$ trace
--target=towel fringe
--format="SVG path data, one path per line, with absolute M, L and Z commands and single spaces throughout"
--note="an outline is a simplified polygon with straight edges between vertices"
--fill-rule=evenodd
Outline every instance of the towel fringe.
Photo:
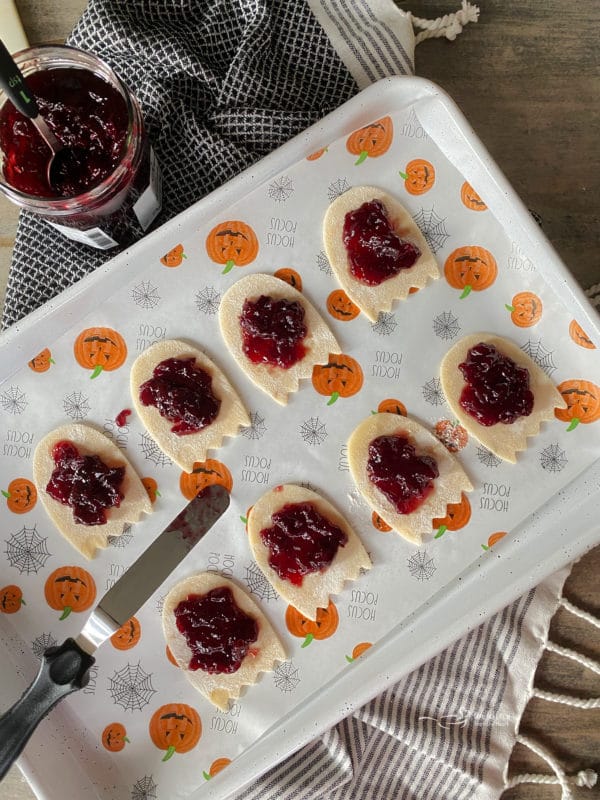
M 471 22 L 477 22 L 480 11 L 479 7 L 474 5 L 466 0 L 462 0 L 462 5 L 461 9 L 455 12 L 433 20 L 421 18 L 413 16 L 411 12 L 407 12 L 407 15 L 410 19 L 414 27 L 422 29 L 415 37 L 415 46 L 427 39 L 445 37 L 452 42 L 461 33 L 464 27 Z
M 516 741 L 525 746 L 548 764 L 554 772 L 554 776 L 548 775 L 527 773 L 515 776 L 507 780 L 505 787 L 507 789 L 523 783 L 542 784 L 560 784 L 562 791 L 561 800 L 574 800 L 570 785 L 586 788 L 593 788 L 596 784 L 598 777 L 597 773 L 591 769 L 584 769 L 573 775 L 567 776 L 556 759 L 541 745 L 533 739 L 519 734 Z

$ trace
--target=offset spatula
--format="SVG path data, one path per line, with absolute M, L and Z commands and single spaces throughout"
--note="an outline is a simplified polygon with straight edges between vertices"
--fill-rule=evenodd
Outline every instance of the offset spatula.
M 92 612 L 79 635 L 45 651 L 40 669 L 34 681 L 19 700 L 0 718 L 0 780 L 4 776 L 21 752 L 40 721 L 61 699 L 85 686 L 89 679 L 89 669 L 95 662 L 93 655 L 97 648 L 120 628 L 140 608 L 223 513 L 229 505 L 229 494 L 222 486 L 212 486 L 192 501 L 141 555 L 103 597 Z

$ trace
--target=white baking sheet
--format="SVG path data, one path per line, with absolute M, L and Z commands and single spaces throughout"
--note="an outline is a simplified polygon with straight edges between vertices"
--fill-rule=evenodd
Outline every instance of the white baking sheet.
M 436 380 L 442 354 L 462 335 L 482 329 L 505 335 L 529 351 L 557 383 L 573 379 L 600 383 L 599 351 L 578 347 L 567 335 L 573 318 L 598 343 L 600 334 L 587 301 L 449 99 L 437 87 L 418 78 L 383 80 L 10 330 L 1 341 L 0 423 L 3 440 L 0 475 L 3 488 L 14 476 L 30 477 L 30 453 L 45 431 L 76 416 L 100 427 L 123 447 L 141 475 L 155 477 L 161 491 L 153 514 L 124 539 L 125 547 L 110 547 L 88 565 L 54 533 L 39 503 L 25 515 L 0 508 L 7 553 L 0 579 L 21 586 L 27 605 L 1 619 L 3 644 L 18 679 L 1 687 L 6 706 L 35 672 L 40 646 L 79 631 L 86 614 L 73 614 L 62 623 L 44 601 L 43 586 L 48 574 L 62 564 L 84 565 L 94 576 L 100 595 L 186 502 L 179 489 L 180 471 L 161 457 L 134 417 L 120 430 L 113 418 L 128 405 L 128 365 L 153 339 L 177 337 L 196 342 L 226 371 L 253 415 L 253 426 L 211 455 L 227 466 L 233 478 L 231 507 L 207 537 L 138 614 L 144 635 L 132 650 L 116 651 L 108 642 L 99 652 L 90 688 L 64 702 L 41 726 L 20 762 L 39 796 L 52 800 L 69 788 L 79 797 L 126 798 L 139 796 L 224 798 L 555 569 L 582 553 L 600 539 L 591 512 L 600 473 L 600 421 L 568 431 L 558 419 L 546 425 L 515 466 L 499 463 L 472 440 L 458 455 L 474 483 L 469 526 L 433 539 L 433 529 L 420 549 L 371 525 L 371 513 L 355 491 L 348 470 L 344 444 L 354 426 L 389 396 L 404 402 L 410 414 L 430 426 L 450 415 Z M 337 287 L 323 253 L 320 222 L 329 202 L 349 185 L 379 185 L 397 197 L 420 223 L 441 265 L 456 247 L 476 244 L 493 252 L 499 275 L 491 288 L 462 298 L 443 278 L 410 297 L 373 325 L 361 315 L 351 322 L 337 322 L 326 311 L 326 297 Z M 287 481 L 308 483 L 347 514 L 371 554 L 375 567 L 334 599 L 341 620 L 334 635 L 305 646 L 285 628 L 285 605 L 256 574 L 241 519 L 266 487 Z M 306 381 L 282 408 L 248 382 L 222 347 L 215 314 L 220 296 L 237 278 L 250 272 L 271 272 L 290 266 L 302 276 L 304 293 L 320 309 L 346 352 L 360 363 L 365 379 L 360 391 L 331 405 Z M 208 567 L 232 575 L 251 590 L 285 641 L 290 660 L 250 689 L 227 715 L 216 712 L 166 659 L 160 631 L 160 601 L 177 578 Z M 160 705 L 186 702 L 199 712 L 204 730 L 197 748 L 163 763 L 147 732 L 151 715 Z M 93 379 L 73 358 L 74 337 L 89 326 L 107 326 L 124 335 L 129 353 L 124 366 Z M 238 219 L 252 226 L 261 244 L 253 262 L 225 273 L 207 254 L 205 240 L 215 224 Z M 393 138 L 386 151 L 357 165 L 345 142 L 355 129 L 386 116 L 392 120 Z M 542 319 L 530 328 L 515 327 L 505 306 L 521 291 L 534 291 L 543 302 Z M 401 173 L 417 157 L 435 165 L 436 183 L 422 195 L 408 194 Z M 99 742 L 104 726 L 113 721 L 125 723 L 131 743 L 120 753 L 107 753 Z M 474 212 L 460 202 L 460 187 L 467 178 L 488 204 L 488 211 Z M 33 373 L 26 362 L 47 346 L 55 362 L 45 373 Z M 159 257 L 179 243 L 187 256 L 178 267 L 164 268 Z M 221 756 L 233 762 L 208 783 L 202 775 Z M 33 560 L 20 542 L 32 532 L 43 542 Z M 349 665 L 345 657 L 363 640 L 374 644 L 362 658 Z M 481 549 L 496 530 L 508 533 L 491 551 Z M 328 663 L 327 686 L 322 686 L 321 664 Z M 328 148 L 316 161 L 305 157 L 322 147 Z

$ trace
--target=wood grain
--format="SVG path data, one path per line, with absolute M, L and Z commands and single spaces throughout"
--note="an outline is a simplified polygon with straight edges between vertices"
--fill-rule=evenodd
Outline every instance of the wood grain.
M 597 38 L 600 27 L 600 4 L 595 0 L 566 3 L 555 0 L 482 0 L 480 22 L 467 28 L 453 43 L 431 39 L 417 48 L 417 73 L 438 83 L 452 96 L 526 204 L 542 217 L 544 231 L 583 288 L 600 281 L 600 263 L 598 259 L 600 176 L 600 77 L 597 59 Z M 539 739 L 559 758 L 568 772 L 590 767 L 600 772 L 600 710 L 583 711 L 534 699 L 527 705 L 520 730 Z M 16 0 L 30 42 L 63 41 L 86 4 L 82 0 Z M 600 677 L 554 654 L 545 654 L 536 672 L 536 685 L 585 697 L 600 696 Z M 600 546 L 581 559 L 574 567 L 565 588 L 567 598 L 599 615 L 600 611 Z M 551 639 L 600 660 L 600 634 L 588 625 L 561 609 L 552 620 Z M 17 210 L 0 197 L 0 290 L 5 285 L 17 220 Z M 458 8 L 458 1 L 416 0 L 397 4 L 419 16 L 433 18 Z M 522 785 L 504 793 L 502 800 L 557 800 L 561 792 L 555 787 Z M 1 800 L 31 800 L 33 794 L 15 769 L 0 786 Z M 548 771 L 545 764 L 518 745 L 510 761 L 510 773 Z M 599 786 L 594 789 L 574 789 L 575 800 L 600 800 Z

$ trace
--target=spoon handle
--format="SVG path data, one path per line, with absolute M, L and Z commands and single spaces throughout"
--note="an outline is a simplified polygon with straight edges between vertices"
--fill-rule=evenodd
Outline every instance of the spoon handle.
M 30 92 L 23 76 L 21 72 L 1 39 L 0 40 L 0 85 L 8 97 L 19 111 L 28 118 L 33 119 L 39 115 L 39 111 L 37 103 L 34 97 Z

